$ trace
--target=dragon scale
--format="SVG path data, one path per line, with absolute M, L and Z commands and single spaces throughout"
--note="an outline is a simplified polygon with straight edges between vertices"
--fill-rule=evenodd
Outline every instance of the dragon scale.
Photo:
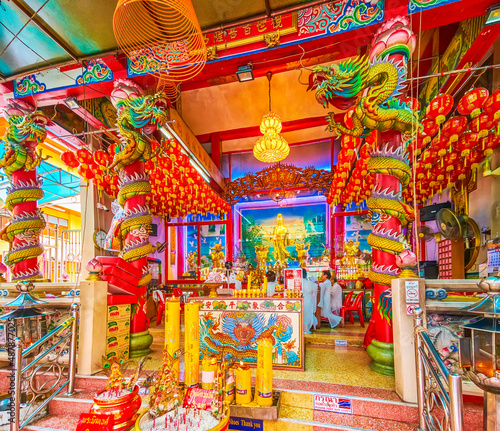
M 12 215 L 10 223 L 0 233 L 0 238 L 9 243 L 9 250 L 5 257 L 5 263 L 9 266 L 11 274 L 11 281 L 18 281 L 39 279 L 43 277 L 38 264 L 38 256 L 43 254 L 43 247 L 40 243 L 39 237 L 45 226 L 45 221 L 37 203 L 44 195 L 41 182 L 37 177 L 37 168 L 43 160 L 41 153 L 37 151 L 37 145 L 42 144 L 46 136 L 45 126 L 50 120 L 42 113 L 23 101 L 10 101 L 4 111 L 8 124 L 4 139 L 5 153 L 0 160 L 0 167 L 9 178 L 10 184 L 7 190 L 6 206 Z

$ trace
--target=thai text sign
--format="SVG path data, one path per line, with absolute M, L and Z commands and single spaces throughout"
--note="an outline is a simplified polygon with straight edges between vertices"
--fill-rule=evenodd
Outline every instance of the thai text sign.
M 341 398 L 323 395 L 319 395 L 315 394 L 313 400 L 313 406 L 314 410 L 318 410 L 337 413 L 349 414 L 353 414 L 352 407 L 352 403 L 350 399 L 345 398 Z

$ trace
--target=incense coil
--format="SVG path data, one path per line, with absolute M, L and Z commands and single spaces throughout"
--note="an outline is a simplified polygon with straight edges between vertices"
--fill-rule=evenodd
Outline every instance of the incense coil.
M 188 80 L 201 72 L 207 60 L 207 51 L 204 39 L 191 0 L 119 0 L 113 18 L 113 26 L 115 37 L 119 46 L 132 62 L 131 66 L 134 70 L 144 72 L 160 78 L 166 78 L 172 82 L 180 82 Z

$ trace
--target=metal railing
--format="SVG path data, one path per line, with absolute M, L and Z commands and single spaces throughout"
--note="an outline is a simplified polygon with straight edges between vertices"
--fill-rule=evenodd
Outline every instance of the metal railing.
M 450 372 L 446 367 L 434 346 L 423 324 L 423 309 L 417 308 L 414 313 L 415 317 L 415 327 L 414 331 L 417 373 L 417 393 L 420 423 L 419 424 L 420 431 L 463 431 L 463 412 L 462 379 L 460 375 Z
M 78 314 L 79 304 L 72 304 L 70 317 L 28 348 L 23 350 L 21 340 L 17 337 L 13 341 L 11 385 L 10 426 L 10 431 L 17 431 L 26 425 L 56 396 L 65 388 L 67 395 L 72 395 L 75 390 L 76 358 Z M 21 402 L 28 405 L 21 420 Z M 64 356 L 68 351 L 68 360 L 66 365 Z M 23 366 L 23 359 L 31 361 Z

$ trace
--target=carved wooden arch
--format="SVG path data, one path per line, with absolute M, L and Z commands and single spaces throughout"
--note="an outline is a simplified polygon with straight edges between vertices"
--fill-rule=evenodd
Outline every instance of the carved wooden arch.
M 255 173 L 249 173 L 243 177 L 231 182 L 227 184 L 224 197 L 229 204 L 233 205 L 239 202 L 244 196 L 259 192 L 269 192 L 275 189 L 281 189 L 302 188 L 315 189 L 325 196 L 327 196 L 333 180 L 334 172 L 310 167 L 302 168 L 289 164 L 284 164 L 278 163 Z

